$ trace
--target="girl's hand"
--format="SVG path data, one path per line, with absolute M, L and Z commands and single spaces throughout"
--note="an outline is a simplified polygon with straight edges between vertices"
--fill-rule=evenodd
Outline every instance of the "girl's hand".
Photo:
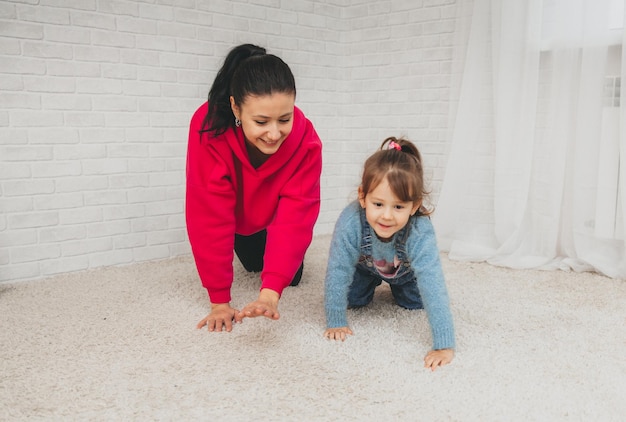
M 331 340 L 338 340 L 345 341 L 348 335 L 353 335 L 352 330 L 348 327 L 339 327 L 335 328 L 330 328 L 326 329 L 324 333 L 324 337 Z
M 425 364 L 424 367 L 429 368 L 433 371 L 435 371 L 437 367 L 446 365 L 450 363 L 453 359 L 454 355 L 454 349 L 441 349 L 439 350 L 432 350 L 425 356 L 424 360 Z
M 246 317 L 256 317 L 263 316 L 273 320 L 277 320 L 281 317 L 278 311 L 278 304 L 280 297 L 276 291 L 264 288 L 260 292 L 259 296 L 257 300 L 248 304 L 239 312 L 235 313 L 235 318 L 236 322 L 241 322 Z
M 231 332 L 237 309 L 231 308 L 229 303 L 225 303 L 221 304 L 211 304 L 211 312 L 197 324 L 197 328 L 200 329 L 206 325 L 209 332 L 217 331 L 221 332 L 225 329 L 227 332 Z

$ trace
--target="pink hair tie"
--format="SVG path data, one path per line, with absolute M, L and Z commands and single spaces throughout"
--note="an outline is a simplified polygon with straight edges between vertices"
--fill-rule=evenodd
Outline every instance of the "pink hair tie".
M 388 149 L 395 149 L 399 151 L 401 151 L 401 146 L 399 144 L 394 141 L 390 141 L 388 145 Z

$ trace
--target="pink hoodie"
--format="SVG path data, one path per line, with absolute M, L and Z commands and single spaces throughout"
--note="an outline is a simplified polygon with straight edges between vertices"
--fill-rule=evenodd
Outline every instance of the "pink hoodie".
M 200 279 L 207 290 L 212 303 L 226 303 L 231 301 L 230 290 L 233 280 L 234 234 L 250 235 L 267 228 L 267 240 L 261 288 L 268 288 L 280 293 L 288 286 L 303 260 L 312 239 L 313 227 L 319 214 L 320 202 L 320 179 L 322 164 L 322 144 L 312 124 L 296 106 L 294 110 L 293 129 L 276 153 L 257 169 L 250 164 L 241 128 L 228 130 L 215 138 L 200 132 L 209 104 L 205 102 L 193 115 L 190 125 L 187 161 L 186 217 L 188 234 Z

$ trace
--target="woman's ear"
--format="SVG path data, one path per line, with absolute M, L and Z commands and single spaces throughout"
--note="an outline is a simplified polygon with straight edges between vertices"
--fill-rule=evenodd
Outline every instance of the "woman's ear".
M 363 194 L 363 190 L 361 186 L 359 186 L 358 191 L 358 196 L 360 204 L 362 208 L 365 208 L 365 195 Z
M 240 110 L 238 105 L 236 104 L 233 96 L 231 96 L 229 97 L 230 101 L 231 109 L 235 117 L 235 118 L 240 119 Z

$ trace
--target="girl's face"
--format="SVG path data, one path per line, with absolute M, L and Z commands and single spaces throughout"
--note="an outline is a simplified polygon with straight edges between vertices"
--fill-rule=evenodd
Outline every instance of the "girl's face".
M 275 153 L 292 130 L 295 99 L 294 94 L 280 93 L 274 93 L 270 95 L 258 96 L 248 96 L 240 107 L 235 104 L 233 97 L 230 97 L 231 108 L 236 118 L 241 119 L 241 125 L 246 141 L 265 155 L 271 155 Z
M 394 234 L 403 228 L 407 223 L 410 217 L 415 214 L 419 207 L 419 203 L 414 205 L 412 201 L 406 202 L 399 200 L 393 193 L 388 183 L 387 178 L 384 178 L 375 189 L 371 191 L 364 197 L 361 190 L 359 190 L 359 199 L 361 206 L 365 209 L 367 221 L 381 240 L 390 240 Z

